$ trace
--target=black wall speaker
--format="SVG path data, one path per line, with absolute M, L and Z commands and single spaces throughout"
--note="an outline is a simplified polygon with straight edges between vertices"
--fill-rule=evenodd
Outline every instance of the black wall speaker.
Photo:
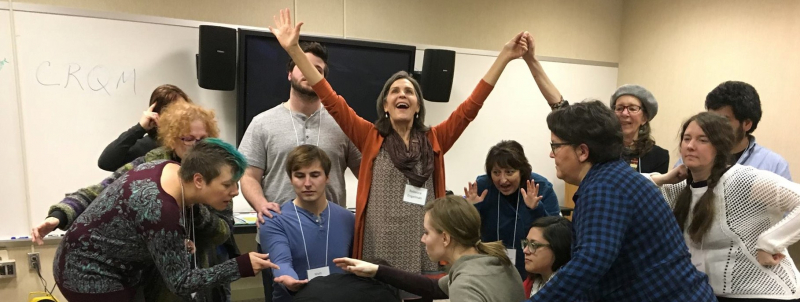
M 236 81 L 236 50 L 237 46 L 236 39 L 236 29 L 224 27 L 205 25 L 199 26 L 199 53 L 196 58 L 198 83 L 200 87 L 212 90 L 234 90 Z
M 452 87 L 454 70 L 456 51 L 435 49 L 424 49 L 423 65 L 421 75 L 421 84 L 424 98 L 429 101 L 436 102 L 448 102 L 450 97 Z

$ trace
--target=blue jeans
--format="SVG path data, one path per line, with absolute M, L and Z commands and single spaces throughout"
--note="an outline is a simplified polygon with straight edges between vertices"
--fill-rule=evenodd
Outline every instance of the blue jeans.
M 265 302 L 272 302 L 273 288 L 273 278 L 274 280 L 272 269 L 266 269 L 261 271 L 263 286 L 264 288 Z M 267 252 L 263 250 L 260 244 L 257 244 L 257 252 L 264 254 Z

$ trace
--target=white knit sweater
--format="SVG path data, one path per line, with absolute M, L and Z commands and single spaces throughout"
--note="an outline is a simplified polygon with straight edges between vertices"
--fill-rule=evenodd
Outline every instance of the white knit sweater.
M 693 243 L 686 234 L 687 242 L 705 263 L 705 272 L 709 277 L 709 281 L 716 296 L 735 298 L 788 299 L 799 299 L 800 295 L 798 288 L 800 275 L 786 248 L 800 238 L 800 186 L 770 172 L 735 164 L 721 177 L 720 184 L 714 188 L 715 218 L 711 227 L 701 243 Z M 786 255 L 779 265 L 768 267 L 760 265 L 756 259 L 756 250 L 762 250 L 772 254 L 779 253 Z M 662 186 L 661 190 L 670 207 L 674 207 L 680 192 L 688 185 L 685 181 L 677 184 Z M 692 209 L 708 187 L 692 188 Z

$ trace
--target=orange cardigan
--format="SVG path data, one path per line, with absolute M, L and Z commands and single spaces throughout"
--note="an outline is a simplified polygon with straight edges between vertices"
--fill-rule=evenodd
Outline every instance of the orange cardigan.
M 379 133 L 374 124 L 358 116 L 349 106 L 343 97 L 339 96 L 325 79 L 324 79 L 312 87 L 326 109 L 337 122 L 342 130 L 362 153 L 362 159 L 359 173 L 356 200 L 356 215 L 352 258 L 358 259 L 362 258 L 363 239 L 365 220 L 365 212 L 371 185 L 374 161 L 378 154 L 384 138 Z M 493 86 L 481 80 L 470 96 L 452 113 L 448 119 L 430 129 L 426 134 L 431 143 L 435 154 L 434 165 L 434 183 L 435 197 L 439 198 L 445 195 L 445 178 L 444 155 L 453 145 L 468 125 L 477 115 L 487 97 L 492 90 Z

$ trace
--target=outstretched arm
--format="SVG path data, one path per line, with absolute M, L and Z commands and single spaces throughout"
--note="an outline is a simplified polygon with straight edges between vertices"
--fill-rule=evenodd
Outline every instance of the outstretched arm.
M 490 68 L 469 97 L 457 108 L 453 112 L 445 121 L 434 127 L 436 129 L 435 133 L 443 152 L 447 152 L 461 135 L 470 122 L 474 120 L 486 99 L 496 83 L 508 63 L 513 60 L 523 55 L 527 50 L 527 45 L 524 40 L 525 32 L 520 32 L 504 45 L 493 64 Z
M 535 81 L 540 91 L 548 103 L 551 107 L 559 103 L 563 100 L 563 97 L 544 71 L 542 66 L 539 61 L 535 57 L 535 42 L 532 36 L 528 33 L 526 33 L 524 39 L 527 45 L 527 52 L 522 56 L 528 66 Z

